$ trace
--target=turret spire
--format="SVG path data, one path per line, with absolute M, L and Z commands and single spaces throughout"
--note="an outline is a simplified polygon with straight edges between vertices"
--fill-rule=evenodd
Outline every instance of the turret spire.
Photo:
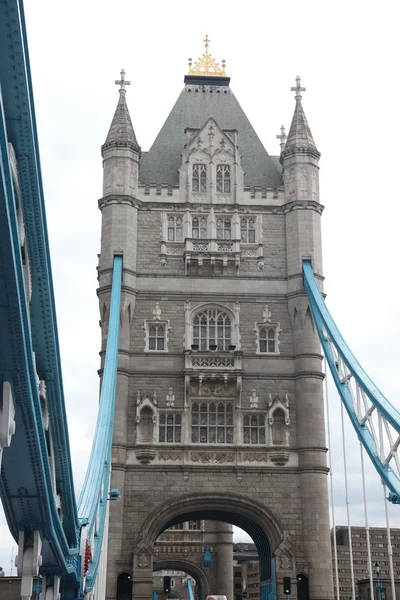
M 140 147 L 138 144 L 127 106 L 125 97 L 126 93 L 126 86 L 131 84 L 125 78 L 125 72 L 123 68 L 120 73 L 121 77 L 119 80 L 115 80 L 115 84 L 120 86 L 119 92 L 120 96 L 117 106 L 105 143 L 102 148 L 102 150 L 112 147 L 129 147 L 135 151 L 140 152 Z
M 286 144 L 283 152 L 285 155 L 290 152 L 299 149 L 303 150 L 305 149 L 313 151 L 317 153 L 319 159 L 319 153 L 317 149 L 306 118 L 302 104 L 302 92 L 306 91 L 306 88 L 301 86 L 301 80 L 299 76 L 296 77 L 296 86 L 290 89 L 295 92 L 296 105 L 288 136 L 287 137 Z

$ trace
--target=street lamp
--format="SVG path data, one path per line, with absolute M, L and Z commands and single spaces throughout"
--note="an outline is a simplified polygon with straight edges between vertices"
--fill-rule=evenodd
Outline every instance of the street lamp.
M 374 564 L 375 570 L 376 568 L 377 580 L 376 586 L 377 594 L 377 600 L 382 600 L 382 593 L 381 595 L 382 589 L 382 584 L 381 584 L 379 576 L 380 576 L 380 567 L 379 562 L 375 562 Z

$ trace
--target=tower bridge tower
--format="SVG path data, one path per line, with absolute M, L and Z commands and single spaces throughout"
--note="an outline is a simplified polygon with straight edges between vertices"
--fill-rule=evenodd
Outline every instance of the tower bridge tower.
M 102 152 L 104 169 L 101 249 L 98 269 L 100 310 L 104 352 L 107 333 L 113 255 L 123 253 L 122 307 L 111 487 L 121 489 L 121 499 L 110 506 L 107 584 L 106 600 L 117 600 L 118 576 L 130 576 L 134 600 L 151 600 L 154 570 L 160 568 L 159 553 L 166 530 L 192 520 L 218 522 L 212 593 L 225 594 L 232 600 L 232 524 L 243 528 L 254 539 L 260 557 L 261 598 L 282 598 L 282 577 L 292 577 L 292 598 L 296 598 L 296 575 L 308 577 L 310 600 L 333 599 L 328 513 L 326 451 L 324 428 L 321 352 L 302 283 L 302 259 L 309 258 L 322 285 L 320 218 L 322 211 L 318 182 L 319 155 L 303 110 L 301 81 L 296 79 L 294 113 L 288 136 L 280 132 L 281 157 L 269 156 L 232 91 L 225 70 L 210 55 L 208 37 L 205 52 L 197 63 L 190 60 L 184 87 L 148 153 L 140 150 L 126 101 L 126 74 L 121 73 L 118 105 Z M 161 568 L 184 570 L 195 577 L 204 564 L 164 555 Z

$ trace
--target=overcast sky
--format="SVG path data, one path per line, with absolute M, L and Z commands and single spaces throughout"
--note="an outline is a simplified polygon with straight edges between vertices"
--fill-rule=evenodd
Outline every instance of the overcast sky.
M 326 206 L 323 216 L 324 272 L 328 306 L 343 335 L 368 373 L 394 405 L 399 407 L 398 380 L 400 347 L 398 258 L 399 254 L 399 145 L 400 133 L 398 111 L 400 91 L 398 71 L 398 9 L 396 1 L 338 1 L 224 2 L 153 1 L 149 2 L 90 0 L 25 0 L 25 6 L 50 241 L 65 391 L 76 488 L 81 488 L 97 412 L 100 335 L 96 287 L 96 268 L 100 242 L 100 214 L 96 203 L 102 192 L 102 166 L 100 148 L 106 137 L 119 95 L 114 83 L 123 67 L 132 83 L 126 98 L 141 149 L 148 150 L 182 89 L 189 56 L 196 60 L 202 53 L 205 33 L 211 38 L 210 53 L 219 61 L 225 57 L 231 87 L 270 155 L 279 154 L 278 132 L 282 123 L 289 127 L 294 108 L 294 96 L 290 89 L 299 73 L 307 90 L 303 95 L 303 105 L 318 149 L 323 153 L 320 163 L 321 202 Z M 333 409 L 333 447 L 336 499 L 336 524 L 346 523 L 337 404 Z M 362 524 L 357 437 L 349 429 L 350 497 L 352 523 Z M 370 525 L 382 525 L 384 517 L 381 488 L 377 476 L 369 470 Z M 2 513 L 0 517 L 0 564 L 9 572 L 12 543 Z M 392 524 L 400 527 L 400 506 L 391 508 Z

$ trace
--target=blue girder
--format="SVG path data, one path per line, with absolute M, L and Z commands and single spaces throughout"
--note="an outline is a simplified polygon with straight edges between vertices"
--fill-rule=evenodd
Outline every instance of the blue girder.
M 116 388 L 117 380 L 118 348 L 120 321 L 120 307 L 122 276 L 122 256 L 114 256 L 114 262 L 111 297 L 111 303 L 109 319 L 105 360 L 102 381 L 99 410 L 94 439 L 86 475 L 78 505 L 78 514 L 81 522 L 88 525 L 90 539 L 94 532 L 94 528 L 97 524 L 95 543 L 92 552 L 92 561 L 86 577 L 85 592 L 91 591 L 95 583 L 101 553 L 104 530 L 107 516 L 107 505 L 110 481 L 113 430 L 114 424 Z M 98 519 L 95 518 L 98 510 Z
M 344 381 L 339 376 L 336 359 L 332 351 L 330 341 L 334 346 L 337 353 L 346 366 L 353 379 L 361 388 L 377 411 L 384 417 L 393 429 L 400 435 L 400 413 L 395 409 L 372 381 L 352 353 L 340 333 L 327 308 L 314 276 L 311 261 L 303 261 L 303 271 L 304 287 L 307 294 L 311 310 L 325 356 L 337 389 L 358 437 L 362 443 L 382 481 L 386 484 L 390 492 L 389 499 L 398 498 L 400 494 L 400 479 L 390 466 L 381 460 L 379 452 L 367 421 L 361 423 L 355 411 L 348 381 Z

